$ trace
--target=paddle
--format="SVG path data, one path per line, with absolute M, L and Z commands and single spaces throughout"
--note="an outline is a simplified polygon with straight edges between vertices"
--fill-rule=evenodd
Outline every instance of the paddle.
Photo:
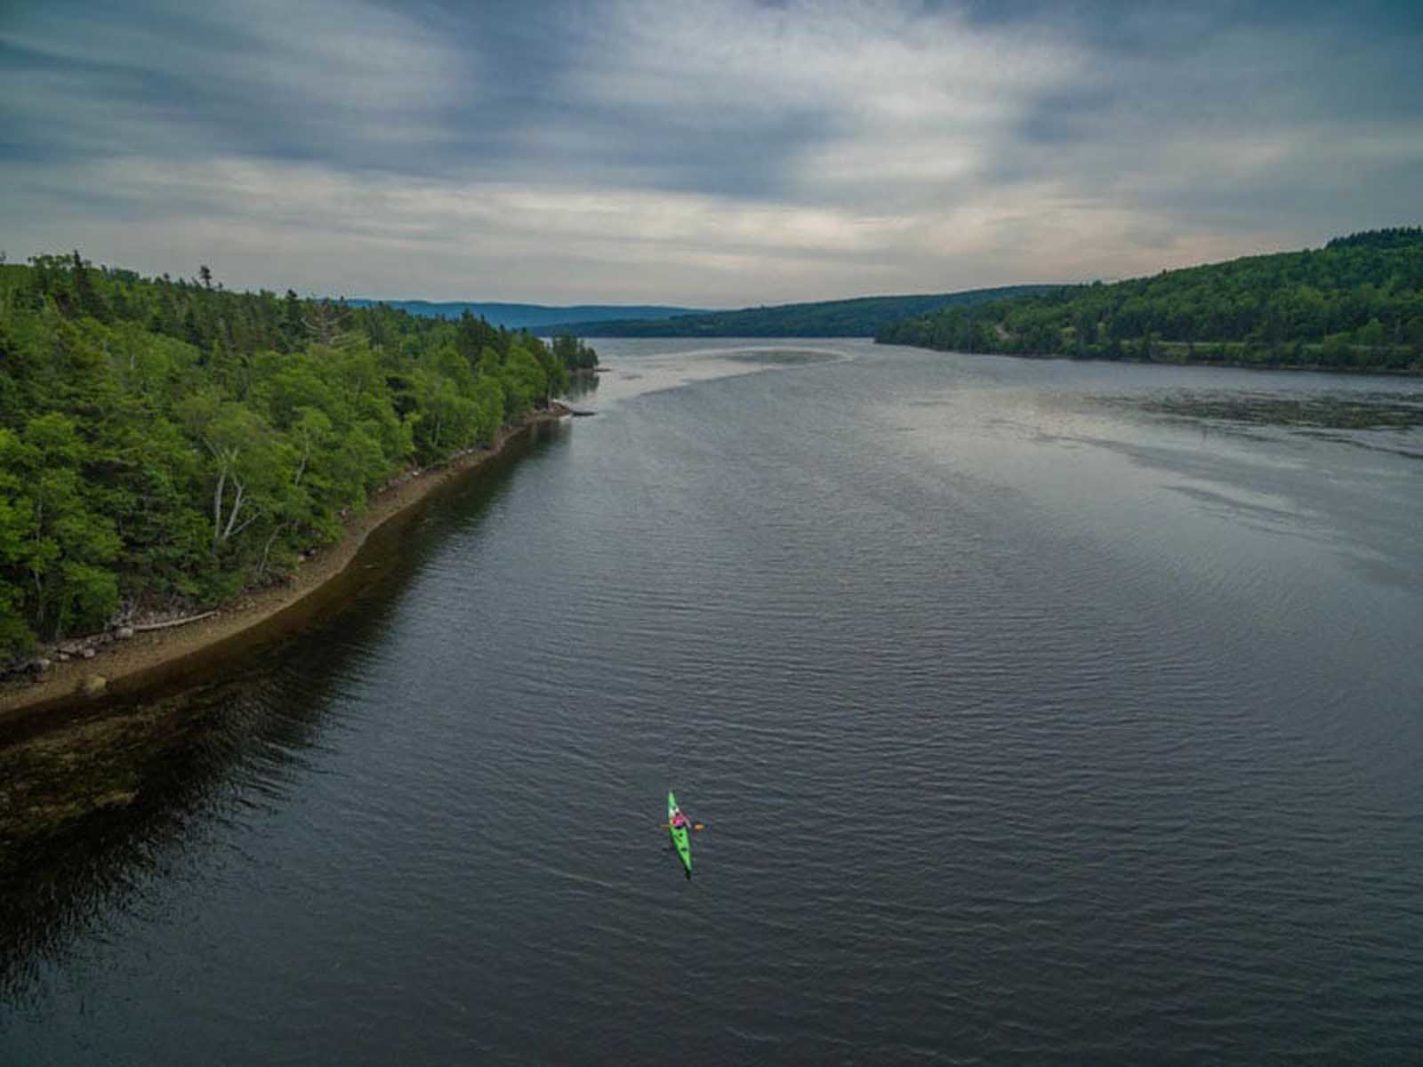
M 690 829 L 697 831 L 701 831 L 706 829 L 705 823 L 695 822 L 691 824 Z M 659 824 L 661 828 L 667 829 L 671 827 L 666 822 Z

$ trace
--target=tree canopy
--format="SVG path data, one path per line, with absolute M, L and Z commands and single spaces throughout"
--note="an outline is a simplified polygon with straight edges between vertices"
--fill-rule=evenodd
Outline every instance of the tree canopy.
M 1335 239 L 1322 249 L 1250 257 L 1111 284 L 1065 287 L 1047 293 L 968 308 L 951 308 L 888 325 L 877 334 L 877 341 L 967 352 L 1280 366 L 1305 366 L 1344 370 L 1423 370 L 1423 227 L 1373 231 Z
M 589 337 L 870 337 L 888 323 L 951 306 L 966 306 L 1014 295 L 1043 291 L 1051 287 L 1031 285 L 943 294 L 862 297 L 844 300 L 767 306 L 728 311 L 679 315 L 660 319 L 580 321 L 566 324 L 562 329 Z
M 132 271 L 94 266 L 75 254 L 36 257 L 27 265 L 0 265 L 0 662 L 43 640 L 103 628 L 120 609 L 212 604 L 289 572 L 302 551 L 340 536 L 343 520 L 402 467 L 435 464 L 455 453 L 491 440 L 500 429 L 565 389 L 571 372 L 597 364 L 594 351 L 570 336 L 548 345 L 527 333 L 498 328 L 468 314 L 456 321 L 420 318 L 383 306 L 359 308 L 286 294 L 226 292 L 204 265 L 196 280 L 140 277 Z

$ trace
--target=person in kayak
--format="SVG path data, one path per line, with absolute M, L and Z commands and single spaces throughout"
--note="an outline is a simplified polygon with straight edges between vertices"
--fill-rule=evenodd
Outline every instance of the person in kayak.
M 671 820 L 671 825 L 673 829 L 681 828 L 690 829 L 690 822 L 679 807 L 673 814 Z

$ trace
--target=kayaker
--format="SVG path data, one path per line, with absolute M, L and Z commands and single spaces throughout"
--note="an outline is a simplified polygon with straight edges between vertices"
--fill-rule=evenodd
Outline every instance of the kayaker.
M 682 811 L 679 809 L 674 812 L 671 821 L 672 828 L 684 828 L 689 826 L 689 821 Z

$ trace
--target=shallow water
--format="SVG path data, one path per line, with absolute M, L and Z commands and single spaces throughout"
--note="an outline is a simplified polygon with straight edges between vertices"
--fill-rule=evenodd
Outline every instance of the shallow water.
M 204 687 L 119 714 L 90 741 L 128 797 L 53 837 L 13 846 L 6 880 L 0 1062 L 250 1062 L 1112 1062 L 1407 1059 L 1423 1027 L 1423 443 L 1417 383 L 1288 374 L 963 357 L 854 343 L 611 341 L 598 345 L 610 370 L 579 404 L 600 413 L 545 433 L 519 460 L 440 499 L 371 567 L 372 585 L 346 612 Z M 694 839 L 695 877 L 687 882 L 659 824 L 668 786 L 708 829 Z

